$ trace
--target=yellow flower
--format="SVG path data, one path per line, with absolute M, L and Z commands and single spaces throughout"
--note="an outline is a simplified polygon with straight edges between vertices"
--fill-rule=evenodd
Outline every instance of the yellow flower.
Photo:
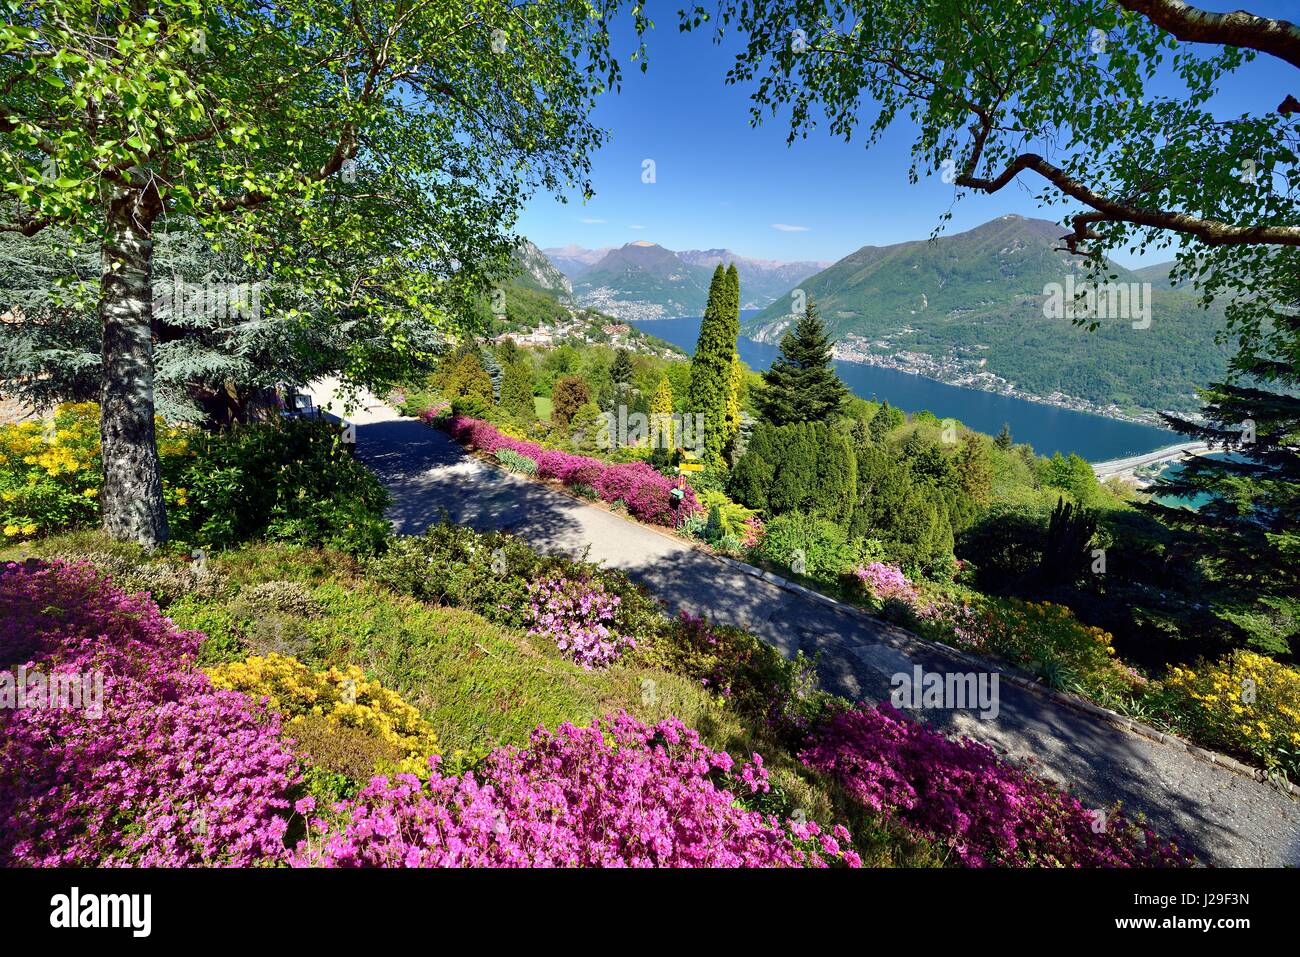
M 12 537 L 18 535 L 20 530 L 18 526 L 11 524 L 4 526 L 3 533 L 6 537 Z
M 34 535 L 39 527 L 34 523 L 28 523 L 22 527 L 22 533 L 25 535 Z
M 99 490 L 95 488 L 85 488 L 82 493 L 83 497 L 91 498 L 95 497 L 99 494 Z

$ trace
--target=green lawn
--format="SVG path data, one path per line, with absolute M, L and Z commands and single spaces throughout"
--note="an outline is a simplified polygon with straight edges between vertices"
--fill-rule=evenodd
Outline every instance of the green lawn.
M 536 396 L 534 400 L 537 415 L 540 420 L 548 422 L 550 421 L 552 409 L 552 401 L 550 397 L 542 396 Z

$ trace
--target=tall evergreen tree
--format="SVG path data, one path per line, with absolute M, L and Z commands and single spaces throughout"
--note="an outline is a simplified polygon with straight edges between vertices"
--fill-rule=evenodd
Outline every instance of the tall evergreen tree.
M 500 406 L 509 414 L 525 422 L 533 422 L 536 418 L 536 408 L 534 400 L 534 385 L 532 371 L 528 363 L 520 358 L 506 365 L 501 390 Z
M 719 263 L 714 272 L 696 349 L 691 361 L 691 379 L 686 414 L 703 416 L 705 454 L 706 463 L 716 467 L 722 466 L 728 438 L 726 416 L 732 369 L 739 327 L 738 306 L 738 278 L 733 281 L 729 273 L 735 274 L 734 265 L 727 271 Z
M 633 380 L 634 369 L 630 352 L 625 348 L 620 347 L 615 352 L 610 371 L 611 382 L 616 386 L 630 384 Z
M 1190 536 L 1204 568 L 1222 587 L 1206 597 L 1215 615 L 1243 635 L 1247 643 L 1272 654 L 1300 654 L 1300 344 L 1300 274 L 1297 270 L 1288 294 L 1292 306 L 1275 311 L 1273 334 L 1263 355 L 1239 356 L 1233 365 L 1249 386 L 1235 382 L 1219 383 L 1202 392 L 1204 421 L 1196 422 L 1166 414 L 1162 416 L 1174 430 L 1229 453 L 1226 457 L 1193 457 L 1155 485 L 1154 495 L 1200 501 L 1195 509 L 1167 507 L 1154 501 L 1147 507 L 1166 522 Z
M 764 376 L 766 387 L 761 397 L 761 412 L 768 421 L 778 425 L 796 422 L 827 422 L 840 413 L 850 393 L 832 367 L 832 344 L 813 300 L 809 297 L 804 314 L 798 321 L 794 330 L 786 335 L 781 342 L 781 354 Z
M 1010 449 L 1013 444 L 1013 440 L 1009 424 L 1004 422 L 1003 426 L 995 438 L 995 444 L 999 450 L 1005 451 Z

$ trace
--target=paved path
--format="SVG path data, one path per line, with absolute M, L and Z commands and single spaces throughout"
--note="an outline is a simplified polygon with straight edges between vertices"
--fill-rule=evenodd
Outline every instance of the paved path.
M 969 672 L 969 666 L 891 625 L 845 614 L 756 578 L 666 535 L 474 459 L 444 434 L 374 403 L 348 418 L 357 423 L 358 454 L 378 474 L 395 498 L 390 517 L 400 533 L 417 534 L 446 514 L 454 521 L 484 530 L 504 529 L 546 552 L 587 556 L 622 570 L 651 587 L 673 611 L 685 609 L 752 629 L 787 654 L 821 652 L 820 676 L 827 689 L 852 699 L 875 701 L 889 697 L 889 676 L 918 664 L 930 672 Z M 969 735 L 1012 757 L 1033 762 L 1041 774 L 1067 786 L 1090 806 L 1104 807 L 1121 800 L 1127 811 L 1143 811 L 1160 834 L 1175 836 L 1206 862 L 1221 866 L 1300 866 L 1300 804 L 1269 786 L 1196 759 L 1185 752 L 1127 732 L 1003 681 L 997 718 L 983 720 L 974 712 L 930 711 L 924 714 L 935 726 Z

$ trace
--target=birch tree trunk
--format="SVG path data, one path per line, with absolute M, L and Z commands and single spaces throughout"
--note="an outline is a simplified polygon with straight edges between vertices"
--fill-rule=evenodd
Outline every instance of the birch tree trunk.
M 119 191 L 108 205 L 107 228 L 101 251 L 100 317 L 103 330 L 103 362 L 100 405 L 103 483 L 100 495 L 104 530 L 117 541 L 136 541 L 150 550 L 167 540 L 168 532 L 155 434 L 154 371 L 152 345 L 152 224 L 156 212 L 145 196 L 136 191 Z

